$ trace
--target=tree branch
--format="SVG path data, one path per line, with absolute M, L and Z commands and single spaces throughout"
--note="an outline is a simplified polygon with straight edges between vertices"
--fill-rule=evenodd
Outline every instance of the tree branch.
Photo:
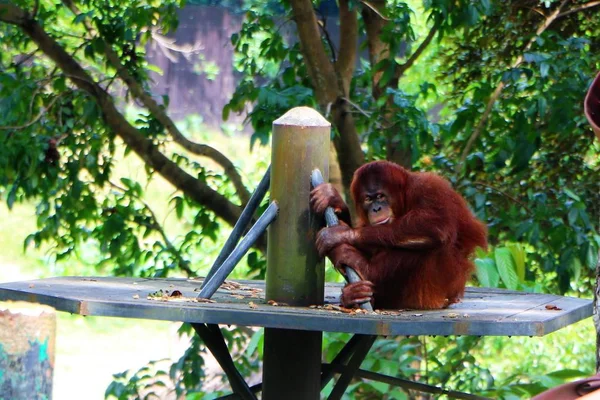
M 503 191 L 500 189 L 485 183 L 476 181 L 477 182 L 473 182 L 473 185 L 480 186 L 487 188 L 498 193 L 524 208 L 526 210 L 531 214 L 532 213 L 530 208 L 525 204 L 519 200 Z
M 433 25 L 428 34 L 423 41 L 419 46 L 416 51 L 412 54 L 406 62 L 399 66 L 396 72 L 395 76 L 395 80 L 396 84 L 403 75 L 416 61 L 430 44 L 438 31 L 441 24 L 441 17 L 437 18 Z
M 42 116 L 52 108 L 56 101 L 60 98 L 62 94 L 58 94 L 60 95 L 55 96 L 46 107 L 42 107 L 38 115 L 28 122 L 22 125 L 16 126 L 0 126 L 0 130 L 19 130 L 24 129 L 34 124 L 40 120 Z
M 385 69 L 380 67 L 382 61 L 386 61 L 393 66 L 395 66 L 395 62 L 391 53 L 390 55 L 390 45 L 382 40 L 382 33 L 386 25 L 392 22 L 388 19 L 384 18 L 383 13 L 387 4 L 385 0 L 373 0 L 369 3 L 363 2 L 364 6 L 361 13 L 365 26 L 371 66 L 373 70 L 372 79 L 372 94 L 374 99 L 378 100 L 384 96 L 386 96 L 385 89 L 380 83 Z M 402 146 L 400 141 L 393 142 L 391 135 L 387 137 L 386 144 L 386 159 L 397 163 L 409 169 L 411 168 L 411 150 L 409 146 Z M 397 112 L 401 112 L 394 103 L 393 96 L 387 96 L 382 109 L 382 115 L 384 120 L 383 129 L 390 131 L 394 124 L 391 122 Z M 397 88 L 399 78 L 404 72 L 396 65 L 394 74 L 387 87 Z M 412 61 L 409 60 L 412 64 L 425 48 L 427 44 L 421 45 L 422 49 Z M 436 31 L 430 34 L 433 37 Z
M 389 57 L 389 48 L 381 39 L 381 34 L 386 22 L 380 10 L 385 7 L 385 1 L 380 0 L 372 1 L 373 4 L 363 2 L 366 6 L 362 9 L 361 13 L 365 26 L 370 63 L 373 69 L 372 80 L 372 94 L 375 99 L 381 98 L 382 90 L 379 85 L 383 72 L 376 67 L 380 61 Z
M 142 135 L 135 127 L 131 125 L 117 109 L 110 95 L 99 86 L 79 63 L 68 54 L 54 39 L 50 37 L 36 21 L 32 20 L 24 10 L 11 4 L 0 4 L 0 21 L 14 25 L 18 27 L 35 42 L 43 53 L 54 62 L 77 87 L 86 92 L 95 100 L 102 112 L 103 117 L 108 127 L 112 130 L 149 166 L 155 170 L 174 186 L 199 204 L 208 208 L 230 225 L 234 225 L 240 214 L 240 208 L 232 203 L 225 197 L 185 171 L 158 150 L 152 141 Z M 264 249 L 265 243 L 263 241 L 256 246 Z
M 557 18 L 560 18 L 569 15 L 573 13 L 576 13 L 583 10 L 597 6 L 600 6 L 600 1 L 591 1 L 593 2 L 586 3 L 579 6 L 574 7 L 558 15 Z
M 336 62 L 337 55 L 335 47 L 332 41 L 326 26 L 326 18 L 323 14 L 319 13 L 320 15 L 320 19 L 316 19 L 319 27 L 321 33 L 322 32 L 324 39 L 328 46 L 331 53 L 331 58 L 334 63 Z M 314 11 L 318 12 L 318 10 Z
M 343 81 L 337 73 L 323 46 L 316 17 L 310 0 L 291 0 L 291 5 L 299 36 L 302 53 L 317 100 L 322 109 L 327 109 L 331 108 L 332 120 L 339 133 L 333 140 L 338 156 L 344 187 L 348 189 L 352 180 L 354 171 L 364 162 L 364 158 L 352 114 L 347 109 L 347 103 L 340 98 L 345 97 Z
M 356 61 L 358 38 L 358 20 L 356 10 L 350 9 L 348 0 L 340 0 L 339 5 L 340 14 L 339 18 L 340 24 L 340 36 L 339 53 L 335 68 L 342 81 L 344 89 L 344 94 L 348 97 L 349 90 L 355 67 Z
M 309 74 L 313 83 L 317 100 L 324 106 L 335 99 L 337 92 L 337 77 L 332 64 L 323 46 L 316 16 L 313 9 L 311 0 L 292 0 L 291 5 L 298 30 L 298 33 L 302 50 Z M 332 92 L 334 95 L 332 99 Z
M 500 82 L 495 89 L 487 103 L 485 111 L 471 134 L 464 148 L 457 166 L 460 172 L 464 167 L 465 161 L 475 142 L 479 137 L 487 124 L 490 115 L 494 105 L 505 86 L 505 82 Z M 561 11 L 568 1 L 569 0 L 563 0 L 556 10 L 546 17 L 546 18 L 538 27 L 535 33 L 526 44 L 521 53 L 513 63 L 511 69 L 518 67 L 524 61 L 524 53 L 531 49 L 537 38 L 560 16 Z
M 129 72 L 122 64 L 120 58 L 109 43 L 104 40 L 104 52 L 109 62 L 116 70 L 117 74 L 130 90 L 134 97 L 142 103 L 155 117 L 160 122 L 173 138 L 175 142 L 187 150 L 196 155 L 208 157 L 223 167 L 225 173 L 231 180 L 240 198 L 243 206 L 247 203 L 250 197 L 250 193 L 243 184 L 241 177 L 232 162 L 223 154 L 216 149 L 205 144 L 199 144 L 191 141 L 181 133 L 173 121 L 167 114 L 164 108 L 155 101 L 150 94 L 146 92 L 142 86 Z M 65 5 L 78 17 L 81 13 L 74 3 L 70 0 L 62 0 Z M 96 31 L 92 25 L 84 18 L 84 23 L 91 37 L 96 35 Z

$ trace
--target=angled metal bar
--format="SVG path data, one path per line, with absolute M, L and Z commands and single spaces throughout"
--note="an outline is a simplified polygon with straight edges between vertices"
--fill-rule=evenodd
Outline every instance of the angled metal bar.
M 201 286 L 202 289 L 205 285 L 229 256 L 234 249 L 252 218 L 269 188 L 270 180 L 270 173 L 271 167 L 269 166 L 267 170 L 256 189 L 252 195 L 237 221 L 230 235 L 208 273 Z
M 327 227 L 338 225 L 339 221 L 332 207 L 327 207 L 324 215 L 325 217 Z M 345 277 L 348 283 L 352 283 L 359 282 L 361 279 L 354 269 L 349 266 L 344 265 L 344 269 L 346 274 Z M 316 169 L 312 171 L 311 178 L 311 182 L 314 188 L 324 183 L 324 180 L 320 170 Z M 367 302 L 360 305 L 360 308 L 369 311 L 373 311 L 372 305 L 368 302 Z
M 256 397 L 248 385 L 235 366 L 219 327 L 215 324 L 192 324 L 193 328 L 207 346 L 226 374 L 230 383 L 232 390 L 244 400 L 256 400 Z
M 370 338 L 370 335 L 355 334 L 339 352 L 329 364 L 323 364 L 321 376 L 321 390 L 325 387 L 334 376 L 336 372 L 336 368 L 333 368 L 339 366 L 341 370 L 346 364 L 351 356 L 359 345 Z
M 329 397 L 328 400 L 340 400 L 355 374 L 359 369 L 361 364 L 368 353 L 377 336 L 367 336 L 364 341 L 362 341 L 355 351 L 348 363 L 343 369 L 343 371 Z
M 405 389 L 412 390 L 439 395 L 445 395 L 450 398 L 468 400 L 493 400 L 489 398 L 457 391 L 443 389 L 437 386 L 417 382 L 401 378 L 393 377 L 386 375 L 360 369 L 356 373 L 355 377 L 364 379 L 386 383 L 395 386 L 401 387 Z M 335 373 L 342 373 L 344 370 L 344 366 L 328 364 L 324 364 L 324 367 L 332 369 Z
M 273 201 L 241 241 L 215 273 L 209 281 L 205 280 L 205 284 L 199 293 L 198 298 L 210 298 L 225 280 L 248 250 L 265 231 L 271 222 L 276 218 L 279 208 L 277 202 Z

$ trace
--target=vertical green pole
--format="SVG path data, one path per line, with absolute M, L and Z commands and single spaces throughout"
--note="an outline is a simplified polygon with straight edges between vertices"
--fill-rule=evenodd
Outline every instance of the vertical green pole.
M 271 184 L 270 189 L 271 199 L 279 202 L 279 216 L 268 228 L 268 240 L 266 286 L 266 298 L 298 307 L 324 303 L 324 261 L 318 257 L 314 244 L 315 235 L 323 220 L 310 211 L 309 200 L 311 171 L 316 168 L 321 170 L 326 181 L 328 177 L 328 159 L 330 143 L 330 123 L 316 111 L 307 107 L 298 107 L 289 111 L 273 123 Z M 265 328 L 263 376 L 263 400 L 290 399 L 319 399 L 320 385 L 322 332 Z

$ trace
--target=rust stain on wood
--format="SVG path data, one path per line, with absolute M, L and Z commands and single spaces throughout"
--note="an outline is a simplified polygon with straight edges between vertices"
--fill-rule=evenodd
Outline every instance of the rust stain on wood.
M 79 304 L 79 310 L 78 314 L 86 316 L 87 315 L 89 315 L 88 304 L 86 301 L 81 301 Z
M 454 333 L 457 335 L 469 335 L 470 329 L 470 322 L 468 321 L 457 321 L 454 325 Z
M 535 327 L 536 335 L 539 336 L 544 336 L 545 334 L 545 329 L 544 324 L 539 323 L 535 323 Z
M 383 321 L 378 321 L 376 327 L 376 331 L 378 335 L 383 336 L 389 336 L 391 333 L 390 327 L 388 322 Z

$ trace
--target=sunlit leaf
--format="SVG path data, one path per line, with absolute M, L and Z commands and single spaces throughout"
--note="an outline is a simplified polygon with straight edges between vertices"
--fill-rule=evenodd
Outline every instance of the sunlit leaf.
M 474 262 L 476 266 L 476 275 L 478 279 L 482 286 L 487 287 L 498 287 L 499 281 L 499 274 L 494 260 L 489 258 L 476 258 Z
M 514 290 L 518 288 L 519 278 L 516 271 L 515 261 L 514 260 L 510 250 L 505 247 L 501 247 L 503 248 L 498 248 L 494 251 L 494 255 L 498 272 L 502 281 L 507 288 Z

